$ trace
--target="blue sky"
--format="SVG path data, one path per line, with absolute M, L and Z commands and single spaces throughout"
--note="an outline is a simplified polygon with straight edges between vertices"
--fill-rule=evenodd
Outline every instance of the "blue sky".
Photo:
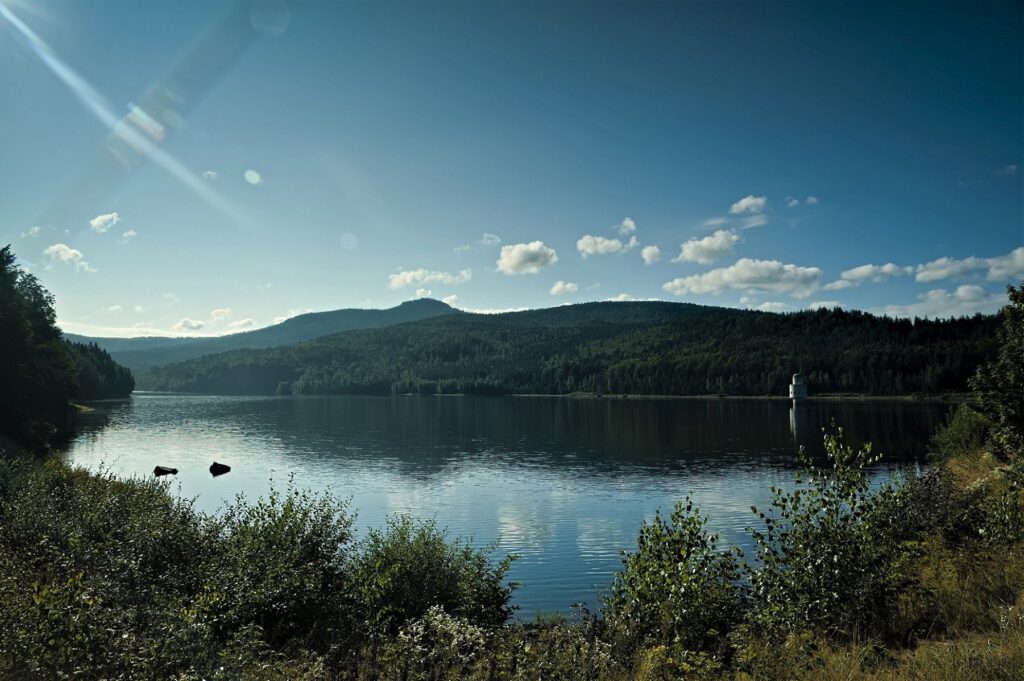
M 897 315 L 945 316 L 998 310 L 1007 285 L 1024 277 L 1024 20 L 1019 3 L 772 2 L 578 3 L 76 2 L 72 0 L 0 0 L 0 236 L 55 295 L 62 328 L 91 335 L 214 334 L 261 326 L 305 310 L 390 306 L 424 294 L 472 311 L 546 306 L 594 300 L 648 298 L 783 311 L 828 304 Z

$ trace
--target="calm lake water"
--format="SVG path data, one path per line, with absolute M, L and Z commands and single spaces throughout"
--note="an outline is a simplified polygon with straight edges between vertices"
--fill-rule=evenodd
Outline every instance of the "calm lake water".
M 482 545 L 500 539 L 500 553 L 519 553 L 510 578 L 523 583 L 515 598 L 523 618 L 539 611 L 566 610 L 577 601 L 598 608 L 601 593 L 620 564 L 620 550 L 633 548 L 641 522 L 690 493 L 725 542 L 750 547 L 745 530 L 754 520 L 749 506 L 767 504 L 771 484 L 787 486 L 793 478 L 797 445 L 821 452 L 821 430 L 833 417 L 856 440 L 871 441 L 886 456 L 874 473 L 880 477 L 921 462 L 928 437 L 950 408 L 947 404 L 885 401 L 809 402 L 794 407 L 783 401 L 444 397 L 232 397 L 137 394 L 127 401 L 93 403 L 97 411 L 83 418 L 82 431 L 66 452 L 71 463 L 94 469 L 103 467 L 123 476 L 151 476 L 155 464 L 179 468 L 170 489 L 195 500 L 198 509 L 214 512 L 239 492 L 254 498 L 294 477 L 296 486 L 351 497 L 359 528 L 380 526 L 388 514 L 403 512 L 435 518 L 452 532 Z M 214 460 L 232 465 L 232 473 L 213 479 L 207 469 Z

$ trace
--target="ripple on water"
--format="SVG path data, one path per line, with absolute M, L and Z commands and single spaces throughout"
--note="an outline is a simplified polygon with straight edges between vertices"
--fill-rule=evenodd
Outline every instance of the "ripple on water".
M 454 536 L 471 536 L 479 546 L 501 539 L 494 555 L 519 554 L 509 577 L 525 584 L 514 597 L 523 618 L 585 600 L 593 608 L 621 561 L 620 552 L 634 548 L 640 524 L 689 494 L 725 543 L 750 548 L 745 528 L 755 521 L 749 506 L 768 504 L 771 485 L 789 485 L 798 443 L 819 452 L 820 429 L 832 418 L 889 456 L 877 475 L 922 456 L 921 446 L 949 408 L 944 405 L 913 403 L 805 403 L 791 411 L 789 404 L 763 401 L 577 400 L 381 398 L 276 398 L 140 395 L 127 402 L 99 402 L 66 454 L 70 462 L 94 469 L 105 466 L 119 475 L 149 476 L 157 463 L 179 468 L 171 491 L 196 499 L 196 508 L 213 513 L 239 492 L 254 498 L 293 479 L 296 486 L 352 499 L 360 531 L 382 525 L 389 514 L 404 512 L 435 519 Z M 230 474 L 213 479 L 206 470 L 213 459 L 233 466 Z

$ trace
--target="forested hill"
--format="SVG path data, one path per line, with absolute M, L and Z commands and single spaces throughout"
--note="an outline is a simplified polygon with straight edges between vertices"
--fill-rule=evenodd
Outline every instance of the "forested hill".
M 110 353 L 114 360 L 136 371 L 163 364 L 188 360 L 206 355 L 241 349 L 260 349 L 292 344 L 347 330 L 374 328 L 418 320 L 440 315 L 459 313 L 441 301 L 422 299 L 403 303 L 393 308 L 383 310 L 371 309 L 347 309 L 303 314 L 265 328 L 213 338 L 185 337 L 96 338 L 67 334 L 68 339 L 81 343 L 93 343 Z
M 8 438 L 31 450 L 42 450 L 57 443 L 67 432 L 72 412 L 69 400 L 126 397 L 134 387 L 133 378 L 127 369 L 117 364 L 99 347 L 66 342 L 57 326 L 53 297 L 39 282 L 37 278 L 20 267 L 10 246 L 0 247 L 0 443 Z
M 631 303 L 592 303 L 500 315 L 449 315 L 383 328 L 352 331 L 276 349 L 225 353 L 158 368 L 138 377 L 141 388 L 228 394 L 315 394 L 468 393 L 483 394 L 588 392 L 678 395 L 723 394 L 744 395 L 783 395 L 792 372 L 808 374 L 811 392 L 853 392 L 881 395 L 962 390 L 978 365 L 995 353 L 998 318 L 981 316 L 943 321 L 898 320 L 836 309 L 777 314 L 678 303 L 636 302 Z

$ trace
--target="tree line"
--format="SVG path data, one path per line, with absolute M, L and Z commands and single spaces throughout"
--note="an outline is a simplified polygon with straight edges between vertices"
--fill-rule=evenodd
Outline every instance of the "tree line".
M 976 368 L 994 353 L 999 317 L 979 315 L 949 320 L 896 319 L 836 308 L 781 314 L 683 304 L 638 302 L 634 303 L 591 303 L 536 311 L 498 315 L 451 315 L 383 328 L 345 332 L 286 347 L 225 353 L 161 367 L 139 377 L 140 385 L 149 389 L 230 394 L 566 394 L 575 392 L 682 395 L 784 395 L 793 372 L 806 374 L 812 392 L 888 395 L 963 391 Z
M 0 386 L 0 433 L 32 449 L 38 449 L 51 443 L 67 429 L 71 413 L 69 399 L 85 400 L 127 396 L 134 387 L 134 379 L 127 369 L 116 364 L 107 352 L 96 346 L 66 342 L 56 324 L 53 296 L 40 283 L 36 277 L 19 267 L 10 245 L 0 249 Z

